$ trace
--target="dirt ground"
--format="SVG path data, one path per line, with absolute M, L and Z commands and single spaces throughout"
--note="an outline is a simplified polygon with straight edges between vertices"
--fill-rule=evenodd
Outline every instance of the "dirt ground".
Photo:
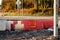
M 25 37 L 21 38 L 22 37 L 17 38 L 13 38 L 3 39 L 4 40 L 54 40 L 56 39 L 52 36 L 45 36 L 39 37 L 38 35 L 38 37 L 26 38 Z M 2 39 L 1 38 L 1 40 L 2 40 Z

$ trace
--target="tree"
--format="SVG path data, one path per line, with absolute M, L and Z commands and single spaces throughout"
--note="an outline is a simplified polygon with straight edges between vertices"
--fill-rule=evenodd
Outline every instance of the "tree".
M 37 7 L 37 11 L 38 13 L 38 8 L 39 10 L 38 5 L 38 0 L 35 1 L 37 2 L 36 9 Z

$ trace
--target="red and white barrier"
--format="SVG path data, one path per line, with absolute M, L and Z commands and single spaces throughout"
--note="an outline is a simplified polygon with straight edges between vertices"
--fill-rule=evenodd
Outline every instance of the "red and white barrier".
M 19 21 L 7 21 L 6 28 L 8 30 L 31 30 L 42 29 L 40 30 L 44 29 L 47 29 L 51 27 L 53 27 L 53 20 L 23 20 Z

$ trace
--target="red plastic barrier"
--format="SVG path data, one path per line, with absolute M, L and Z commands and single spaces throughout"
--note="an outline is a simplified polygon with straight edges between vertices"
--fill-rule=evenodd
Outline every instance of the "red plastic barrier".
M 36 22 L 37 26 L 37 29 L 44 29 L 44 21 L 42 20 L 37 20 L 37 24 Z
M 11 30 L 14 30 L 14 24 L 11 24 Z
M 14 30 L 15 26 L 15 24 L 18 22 L 16 21 L 11 21 L 14 23 L 11 23 L 11 30 Z
M 29 30 L 42 29 L 46 29 L 52 27 L 53 27 L 53 20 L 21 20 L 21 23 L 25 25 L 24 26 L 23 30 Z M 14 24 L 15 26 L 16 22 L 15 20 L 12 25 L 11 23 L 11 29 L 14 29 Z
M 29 24 L 28 27 L 29 25 L 29 30 L 33 30 L 37 28 L 36 24 L 37 26 L 36 21 L 37 20 L 29 20 Z
M 28 24 L 29 26 L 29 20 L 22 20 L 22 22 L 24 25 L 24 29 L 22 30 L 28 30 L 29 28 Z
M 46 29 L 52 27 L 53 27 L 53 20 L 22 20 L 22 21 L 24 25 L 24 30 L 29 30 L 40 29 Z
M 44 20 L 44 29 L 49 29 L 47 28 L 53 27 L 53 20 Z

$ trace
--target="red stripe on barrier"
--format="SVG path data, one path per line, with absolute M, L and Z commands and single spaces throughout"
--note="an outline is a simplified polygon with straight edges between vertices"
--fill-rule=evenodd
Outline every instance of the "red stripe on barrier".
M 11 30 L 14 30 L 14 24 L 11 24 Z

